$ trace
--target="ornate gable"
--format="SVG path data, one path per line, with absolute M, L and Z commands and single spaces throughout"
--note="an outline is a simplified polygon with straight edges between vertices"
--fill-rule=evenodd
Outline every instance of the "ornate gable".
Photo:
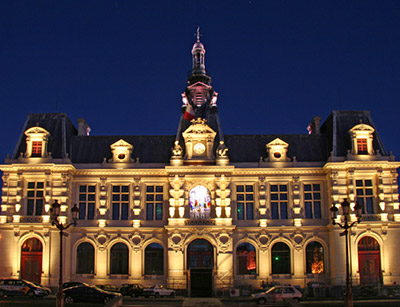
M 191 126 L 182 133 L 185 143 L 185 147 L 186 151 L 184 159 L 187 161 L 189 160 L 193 162 L 207 162 L 212 161 L 215 159 L 214 155 L 212 151 L 214 145 L 214 141 L 216 134 L 216 132 L 206 124 L 206 119 L 196 118 L 198 119 L 192 120 Z
M 135 162 L 131 160 L 131 155 L 133 147 L 132 145 L 122 139 L 121 139 L 111 145 L 111 149 L 113 156 L 110 162 L 118 163 L 125 162 L 123 163 Z

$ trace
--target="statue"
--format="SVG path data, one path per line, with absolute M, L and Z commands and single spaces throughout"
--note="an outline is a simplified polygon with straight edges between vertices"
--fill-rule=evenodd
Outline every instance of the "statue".
M 225 146 L 224 141 L 220 141 L 219 144 L 218 148 L 217 149 L 217 156 L 220 157 L 224 157 L 228 156 L 226 154 L 228 150 L 229 149 Z
M 182 157 L 183 152 L 182 148 L 179 144 L 179 141 L 176 140 L 174 144 L 175 144 L 173 149 L 172 147 L 172 151 L 173 157 Z

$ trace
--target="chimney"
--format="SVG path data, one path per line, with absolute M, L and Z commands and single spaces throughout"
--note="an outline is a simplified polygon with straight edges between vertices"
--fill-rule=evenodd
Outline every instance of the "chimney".
M 77 120 L 78 124 L 78 136 L 89 136 L 89 134 L 91 130 L 87 123 L 86 123 L 85 119 L 81 118 L 80 118 Z
M 308 125 L 309 134 L 315 135 L 319 135 L 320 133 L 320 129 L 321 117 L 317 116 L 315 116 L 312 120 L 309 126 Z

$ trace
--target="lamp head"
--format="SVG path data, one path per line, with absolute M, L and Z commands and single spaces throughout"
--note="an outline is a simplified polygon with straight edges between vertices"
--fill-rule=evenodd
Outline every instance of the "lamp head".
M 330 214 L 332 221 L 332 222 L 335 226 L 335 219 L 337 218 L 338 212 L 338 208 L 334 205 L 336 204 L 332 204 L 332 207 L 330 209 Z
M 79 209 L 75 203 L 73 207 L 71 210 L 73 222 L 74 226 L 76 226 L 79 212 Z
M 356 213 L 356 216 L 360 222 L 361 219 L 362 213 L 362 205 L 357 201 L 355 206 L 354 209 Z
M 350 204 L 347 200 L 347 198 L 345 198 L 341 205 L 343 210 L 343 214 L 347 216 L 348 215 L 349 215 L 350 208 Z
M 55 201 L 51 206 L 51 207 L 50 211 L 51 217 L 52 222 L 55 222 L 60 214 L 61 209 L 61 205 L 59 204 L 57 200 L 55 200 Z

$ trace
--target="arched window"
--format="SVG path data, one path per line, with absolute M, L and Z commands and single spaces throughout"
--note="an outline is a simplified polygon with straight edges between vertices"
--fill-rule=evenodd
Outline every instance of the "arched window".
M 324 273 L 324 252 L 323 247 L 319 242 L 313 241 L 307 245 L 306 250 L 306 273 L 311 274 L 320 274 Z
M 190 218 L 202 218 L 202 219 L 211 217 L 210 216 L 211 202 L 211 198 L 210 193 L 206 187 L 200 185 L 195 187 L 189 192 Z
M 25 241 L 24 242 L 21 249 L 22 249 L 22 252 L 42 252 L 42 243 L 36 238 L 30 238 Z
M 156 243 L 151 243 L 146 247 L 145 252 L 145 275 L 163 275 L 164 273 L 164 257 L 163 248 L 160 244 Z
M 241 243 L 237 248 L 236 254 L 237 258 L 238 268 L 237 274 L 240 275 L 255 275 L 256 273 L 256 252 L 254 247 L 252 244 L 245 242 L 246 243 Z
M 380 258 L 381 258 L 380 250 L 380 246 L 378 242 L 375 238 L 369 236 L 365 236 L 359 241 L 358 246 L 358 260 L 359 264 L 360 284 L 365 285 L 372 284 L 370 285 L 382 284 L 383 281 Z
M 87 242 L 84 242 L 79 245 L 77 249 L 76 260 L 76 273 L 79 274 L 93 274 L 94 272 L 94 249 L 93 245 Z
M 272 266 L 272 274 L 290 274 L 291 270 L 290 259 L 290 250 L 288 246 L 284 243 L 282 242 L 278 242 L 272 247 L 271 254 L 272 260 L 271 258 Z
M 113 245 L 110 251 L 110 274 L 128 274 L 128 257 L 129 253 L 128 248 L 124 243 L 115 243 L 117 244 Z

